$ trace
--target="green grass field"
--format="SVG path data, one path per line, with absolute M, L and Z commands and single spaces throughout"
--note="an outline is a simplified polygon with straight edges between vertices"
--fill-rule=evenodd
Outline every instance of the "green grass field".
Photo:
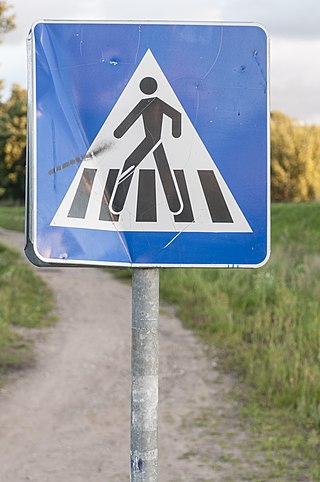
M 179 315 L 189 327 L 193 328 L 205 339 L 209 338 L 220 347 L 226 349 L 228 366 L 236 370 L 243 380 L 254 386 L 267 404 L 293 409 L 310 420 L 316 426 L 320 427 L 320 246 L 320 204 L 299 205 L 274 205 L 273 210 L 273 229 L 272 256 L 267 265 L 257 270 L 224 270 L 196 269 L 163 270 L 161 278 L 161 292 L 164 297 L 178 306 Z
M 309 458 L 315 480 L 320 480 L 319 452 L 320 448 L 320 203 L 308 204 L 277 204 L 272 207 L 272 254 L 269 262 L 262 268 L 255 270 L 168 269 L 161 272 L 161 296 L 178 307 L 178 314 L 187 327 L 191 328 L 207 343 L 211 343 L 221 349 L 223 367 L 235 373 L 250 390 L 243 397 L 247 414 L 257 412 L 267 420 L 268 413 L 273 418 L 267 423 L 292 432 L 287 443 Z M 279 450 L 283 437 L 274 441 L 274 450 Z
M 19 327 L 25 327 L 29 328 L 45 326 L 52 321 L 51 311 L 53 307 L 53 298 L 51 293 L 42 281 L 27 264 L 23 262 L 18 252 L 0 244 L 0 386 L 3 381 L 3 375 L 8 371 L 22 367 L 31 362 L 32 358 L 32 343 L 19 333 Z M 0 206 L 0 227 L 22 231 L 24 224 L 24 209 L 20 207 L 4 207 Z
M 22 232 L 24 231 L 24 207 L 20 206 L 6 206 L 0 205 L 0 227 L 11 230 Z

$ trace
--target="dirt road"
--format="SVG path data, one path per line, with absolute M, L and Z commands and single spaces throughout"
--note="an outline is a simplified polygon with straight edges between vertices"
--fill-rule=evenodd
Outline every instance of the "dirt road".
M 36 362 L 34 366 L 9 379 L 0 395 L 0 480 L 4 482 L 120 482 L 129 480 L 130 353 L 131 288 L 119 282 L 102 270 L 73 268 L 61 269 L 37 269 L 38 273 L 55 293 L 58 321 L 54 327 L 36 334 Z M 237 415 L 237 408 L 228 395 L 232 387 L 232 380 L 216 370 L 214 359 L 206 357 L 206 348 L 198 342 L 191 332 L 184 330 L 170 307 L 162 307 L 160 319 L 160 391 L 159 414 L 159 482 L 197 482 L 246 480 L 240 473 L 246 470 L 244 451 L 250 436 L 243 431 Z M 22 235 L 1 230 L 0 241 L 22 248 Z

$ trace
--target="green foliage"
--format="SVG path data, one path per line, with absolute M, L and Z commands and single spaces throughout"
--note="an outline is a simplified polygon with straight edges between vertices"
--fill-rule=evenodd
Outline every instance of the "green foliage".
M 271 175 L 272 199 L 276 201 L 304 201 L 313 200 L 320 197 L 320 126 L 301 126 L 285 115 L 279 112 L 275 112 L 271 114 Z
M 25 177 L 26 143 L 26 115 L 27 111 L 26 98 L 26 91 L 17 84 L 12 87 L 11 95 L 7 102 L 0 101 L 0 199 L 11 199 L 24 201 Z M 0 1 L 0 42 L 2 41 L 1 36 L 16 27 L 14 21 L 15 16 L 9 14 L 11 7 L 6 1 Z M 4 83 L 0 80 L 0 94 Z
M 26 95 L 26 91 L 18 85 L 14 85 L 12 89 L 11 95 L 7 102 L 0 104 L 0 199 L 11 199 L 24 201 L 25 183 L 26 144 L 26 126 L 27 121 L 26 114 L 27 110 Z

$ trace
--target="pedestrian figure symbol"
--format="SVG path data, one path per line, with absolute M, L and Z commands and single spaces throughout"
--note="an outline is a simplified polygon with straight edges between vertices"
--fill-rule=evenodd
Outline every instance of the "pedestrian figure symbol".
M 150 49 L 142 59 L 89 148 L 50 225 L 121 232 L 213 232 L 252 232 L 251 228 L 219 170 Z
M 181 213 L 183 205 L 175 177 L 169 166 L 164 147 L 161 139 L 163 119 L 164 114 L 171 119 L 172 125 L 172 136 L 178 139 L 181 135 L 181 113 L 177 110 L 159 98 L 154 96 L 143 98 L 131 111 L 115 130 L 113 134 L 118 139 L 125 135 L 132 125 L 142 116 L 145 133 L 145 138 L 134 150 L 125 161 L 113 193 L 110 200 L 109 209 L 114 214 L 120 214 L 123 209 L 131 182 L 135 171 L 137 167 L 150 152 L 152 151 L 166 197 L 170 211 L 175 214 Z M 144 77 L 141 81 L 139 86 L 142 93 L 149 96 L 156 93 L 158 86 L 156 80 L 152 77 Z

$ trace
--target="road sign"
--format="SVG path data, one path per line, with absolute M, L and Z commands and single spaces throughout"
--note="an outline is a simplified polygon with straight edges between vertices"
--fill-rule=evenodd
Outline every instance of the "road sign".
M 29 181 L 29 238 L 27 254 L 41 263 L 140 266 L 214 266 L 233 267 L 259 266 L 267 260 L 269 251 L 268 46 L 267 34 L 261 27 L 253 25 L 194 23 L 105 23 L 39 22 L 33 27 L 29 41 L 30 70 Z

